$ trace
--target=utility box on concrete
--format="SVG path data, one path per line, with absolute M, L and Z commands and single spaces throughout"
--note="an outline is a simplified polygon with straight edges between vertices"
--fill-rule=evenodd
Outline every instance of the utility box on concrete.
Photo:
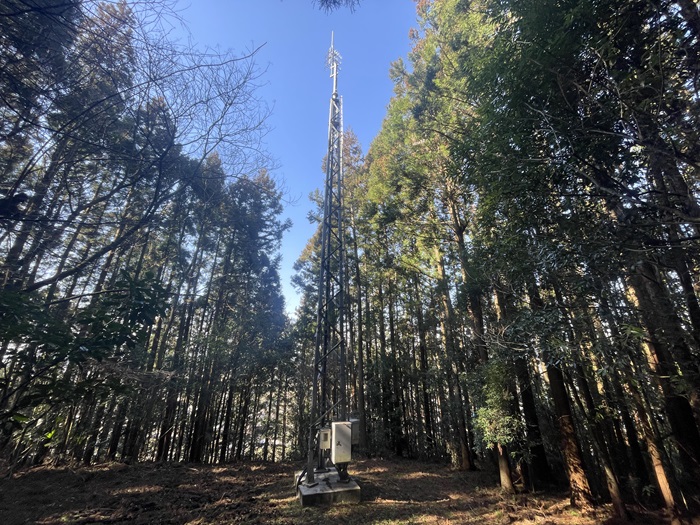
M 331 455 L 331 460 L 334 465 L 351 462 L 352 439 L 352 423 L 348 421 L 342 422 L 332 422 L 331 427 L 332 436 Z
M 295 482 L 298 496 L 302 506 L 339 503 L 359 503 L 361 499 L 361 489 L 358 483 L 347 474 L 347 465 L 352 459 L 351 454 L 353 435 L 353 424 L 350 420 L 341 422 L 332 422 L 330 428 L 320 428 L 318 437 L 319 448 L 324 457 L 330 452 L 331 460 L 336 468 L 331 469 L 319 468 L 314 470 L 313 482 L 309 483 L 308 472 L 304 481 L 304 471 L 295 473 Z
M 297 494 L 303 507 L 323 504 L 346 503 L 359 503 L 361 500 L 361 489 L 357 482 L 351 479 L 343 481 L 339 479 L 339 474 L 334 469 L 329 471 L 316 473 L 315 478 L 315 483 L 309 486 L 302 482 L 297 484 Z M 296 479 L 298 480 L 301 473 L 296 473 Z

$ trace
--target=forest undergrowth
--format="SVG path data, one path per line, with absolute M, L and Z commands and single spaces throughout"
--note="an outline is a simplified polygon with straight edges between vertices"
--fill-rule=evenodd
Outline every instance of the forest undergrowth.
M 351 472 L 362 488 L 362 502 L 357 505 L 340 505 L 302 508 L 293 490 L 293 471 L 299 466 L 293 463 L 246 462 L 215 466 L 179 463 L 173 464 L 142 463 L 138 464 L 113 463 L 77 468 L 42 466 L 5 474 L 0 482 L 0 523 L 5 525 L 26 524 L 187 524 L 194 525 L 235 523 L 288 525 L 303 523 L 376 524 L 507 524 L 572 525 L 615 524 L 610 507 L 604 504 L 591 513 L 583 513 L 569 505 L 568 494 L 564 492 L 541 492 L 513 496 L 504 494 L 497 486 L 497 473 L 488 471 L 460 472 L 445 465 L 401 459 L 367 459 L 353 463 Z M 655 524 L 670 523 L 662 513 L 634 508 L 634 523 Z

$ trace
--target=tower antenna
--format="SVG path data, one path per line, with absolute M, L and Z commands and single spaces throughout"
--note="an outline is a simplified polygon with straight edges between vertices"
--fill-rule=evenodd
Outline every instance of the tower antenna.
M 343 137 L 342 100 L 338 93 L 338 75 L 341 57 L 334 46 L 333 33 L 327 60 L 333 82 L 333 90 L 330 101 L 327 156 L 326 160 L 323 215 L 321 226 L 321 247 L 318 283 L 317 316 L 307 458 L 305 472 L 297 478 L 297 488 L 302 505 L 335 501 L 358 502 L 360 498 L 360 486 L 348 476 L 347 467 L 351 459 L 352 443 L 360 436 L 352 431 L 353 423 L 348 418 L 346 354 L 345 297 L 345 251 L 343 217 Z
M 331 45 L 327 57 L 327 66 L 330 71 L 330 75 L 333 80 L 333 93 L 337 93 L 337 83 L 338 73 L 340 69 L 340 64 L 342 60 L 341 56 L 334 46 L 334 34 L 332 31 L 331 40 Z

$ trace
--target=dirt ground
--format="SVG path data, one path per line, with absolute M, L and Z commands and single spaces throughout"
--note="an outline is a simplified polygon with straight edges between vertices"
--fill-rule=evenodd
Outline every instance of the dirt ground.
M 506 524 L 571 525 L 618 524 L 610 516 L 611 508 L 603 505 L 593 513 L 585 515 L 569 506 L 566 494 L 537 493 L 508 496 L 501 494 L 492 475 L 482 472 L 458 472 L 444 466 L 407 460 L 368 459 L 352 463 L 350 471 L 362 488 L 362 503 L 301 508 L 293 487 L 293 473 L 300 465 L 284 464 L 241 463 L 222 466 L 141 464 L 137 465 L 111 464 L 73 469 L 69 468 L 41 467 L 20 471 L 0 480 L 0 525 L 30 524 L 187 524 L 191 525 L 243 523 L 280 525 L 319 524 L 466 524 L 495 525 Z M 669 523 L 661 514 L 634 509 L 634 523 L 656 524 Z

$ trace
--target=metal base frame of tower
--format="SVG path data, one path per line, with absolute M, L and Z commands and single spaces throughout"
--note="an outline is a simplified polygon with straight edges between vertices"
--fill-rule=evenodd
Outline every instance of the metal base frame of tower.
M 323 215 L 321 227 L 321 244 L 314 360 L 310 409 L 307 463 L 305 469 L 296 479 L 302 504 L 319 502 L 350 501 L 359 501 L 359 486 L 349 479 L 347 469 L 351 445 L 349 441 L 345 445 L 348 450 L 342 451 L 334 447 L 341 446 L 342 438 L 340 434 L 343 425 L 351 425 L 347 420 L 346 342 L 345 319 L 345 252 L 343 218 L 343 144 L 342 100 L 337 90 L 340 56 L 334 47 L 332 38 L 328 59 L 328 63 L 333 81 L 333 90 L 330 102 L 328 133 L 328 150 L 326 164 Z M 318 481 L 316 477 L 322 477 L 324 488 L 322 497 L 316 497 Z M 327 449 L 321 447 L 321 432 L 323 428 L 328 445 Z M 329 474 L 328 463 L 332 457 L 336 473 Z

